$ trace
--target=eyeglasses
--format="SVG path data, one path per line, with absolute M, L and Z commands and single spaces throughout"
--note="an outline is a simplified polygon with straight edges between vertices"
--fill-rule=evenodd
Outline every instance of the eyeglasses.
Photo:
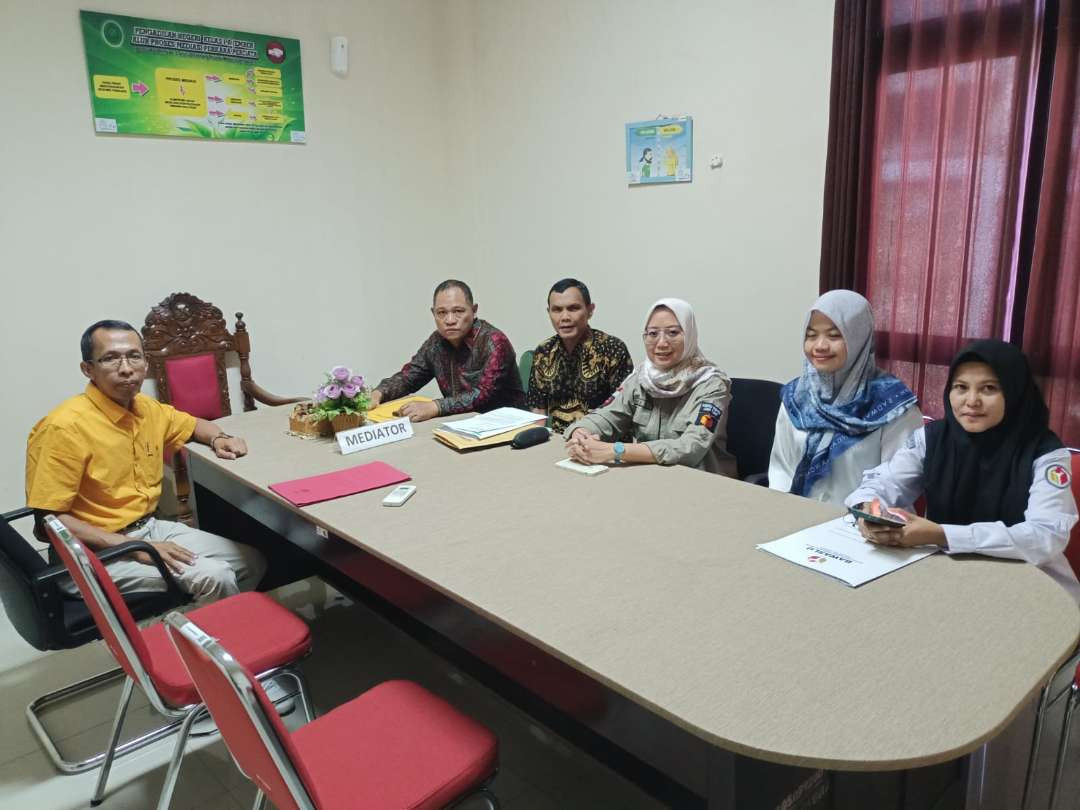
M 682 329 L 677 327 L 672 327 L 663 329 L 648 329 L 643 333 L 643 337 L 646 344 L 653 344 L 657 343 L 662 335 L 669 341 L 674 341 L 680 339 L 684 334 Z
M 137 351 L 133 351 L 123 355 L 117 354 L 108 354 L 94 361 L 96 363 L 103 368 L 114 371 L 119 370 L 125 360 L 132 369 L 142 368 L 145 364 L 146 360 L 145 355 L 141 352 Z
M 451 316 L 456 319 L 461 319 L 466 316 L 469 310 L 465 308 L 454 308 L 449 310 L 443 309 L 433 309 L 432 311 L 434 316 L 437 320 L 445 322 L 445 321 L 450 320 Z

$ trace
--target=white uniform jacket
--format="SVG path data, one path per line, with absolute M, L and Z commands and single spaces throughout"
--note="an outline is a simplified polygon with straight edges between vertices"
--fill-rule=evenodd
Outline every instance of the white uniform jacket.
M 814 482 L 808 497 L 819 501 L 839 504 L 860 482 L 865 471 L 892 457 L 903 445 L 908 436 L 923 425 L 922 414 L 915 405 L 879 429 L 868 434 L 833 460 L 828 475 Z M 789 493 L 795 472 L 804 455 L 809 434 L 793 425 L 785 406 L 781 404 L 776 423 L 768 473 L 768 488 Z M 822 439 L 822 448 L 827 447 L 833 436 L 831 432 Z
M 942 524 L 948 543 L 947 554 L 975 553 L 995 557 L 1023 560 L 1037 566 L 1057 581 L 1080 603 L 1080 584 L 1063 553 L 1069 541 L 1071 529 L 1078 520 L 1077 506 L 1071 490 L 1071 460 L 1069 450 L 1062 448 L 1039 456 L 1033 463 L 1033 478 L 1023 522 L 1008 526 L 1000 521 L 964 525 Z M 866 472 L 859 487 L 845 499 L 844 504 L 852 506 L 880 497 L 887 505 L 908 508 L 924 493 L 925 428 L 920 428 L 891 459 Z

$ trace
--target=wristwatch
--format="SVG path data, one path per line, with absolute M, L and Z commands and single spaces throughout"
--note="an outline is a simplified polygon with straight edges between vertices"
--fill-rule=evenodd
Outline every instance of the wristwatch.
M 621 464 L 625 450 L 625 444 L 621 441 L 617 441 L 613 443 L 614 457 L 614 464 Z

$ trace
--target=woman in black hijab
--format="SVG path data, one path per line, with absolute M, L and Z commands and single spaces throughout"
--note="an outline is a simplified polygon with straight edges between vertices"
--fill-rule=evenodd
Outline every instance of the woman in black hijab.
M 925 519 L 904 511 L 908 523 L 900 529 L 860 522 L 860 531 L 869 542 L 898 546 L 938 545 L 949 553 L 973 553 L 1024 560 L 1042 568 L 1080 601 L 1080 584 L 1063 554 L 1078 513 L 1072 490 L 1071 454 L 1048 426 L 1048 412 L 1023 353 L 1013 345 L 997 340 L 980 340 L 963 349 L 952 362 L 945 392 L 946 416 L 911 435 L 906 446 L 889 461 L 865 473 L 861 486 L 844 501 L 849 505 L 865 504 L 876 498 L 883 504 L 909 506 L 922 494 L 928 502 Z

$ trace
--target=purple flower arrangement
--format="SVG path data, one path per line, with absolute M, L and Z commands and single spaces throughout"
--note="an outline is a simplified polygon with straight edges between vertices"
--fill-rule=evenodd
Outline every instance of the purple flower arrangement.
M 323 419 L 331 419 L 342 414 L 364 414 L 370 405 L 370 401 L 363 376 L 353 374 L 351 370 L 344 366 L 334 366 L 326 376 L 326 382 L 315 392 L 313 412 Z

